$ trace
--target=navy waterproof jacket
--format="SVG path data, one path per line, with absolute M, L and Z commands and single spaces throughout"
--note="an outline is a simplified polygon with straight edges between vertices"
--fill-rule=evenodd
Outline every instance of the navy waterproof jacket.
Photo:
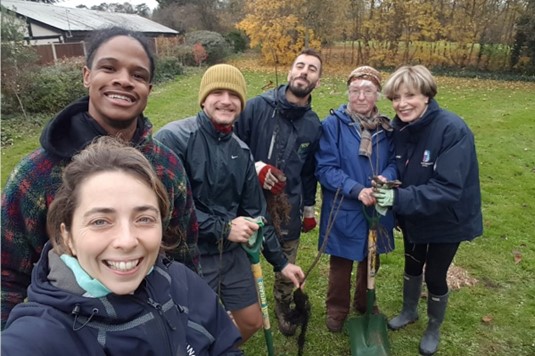
M 239 216 L 251 217 L 266 216 L 266 203 L 257 176 L 249 147 L 233 133 L 222 133 L 217 131 L 202 110 L 197 116 L 169 123 L 158 131 L 155 138 L 171 149 L 181 158 L 187 173 L 192 189 L 199 226 L 199 236 L 198 245 L 202 255 L 210 255 L 219 254 L 221 245 L 224 251 L 229 251 L 242 245 L 228 240 L 231 220 Z M 288 262 L 282 251 L 273 227 L 268 225 L 263 230 L 264 235 L 263 254 L 276 271 L 281 271 Z
M 436 100 L 430 100 L 427 110 L 422 118 L 407 124 L 402 122 L 397 116 L 393 119 L 394 133 L 393 137 L 396 154 L 397 167 L 402 185 L 395 192 L 393 209 L 406 238 L 413 243 L 454 243 L 473 239 L 483 233 L 479 171 L 473 134 L 464 121 L 456 115 L 440 108 Z
M 291 205 L 291 209 L 289 222 L 281 228 L 283 240 L 294 240 L 300 238 L 302 210 L 304 206 L 315 206 L 317 183 L 315 175 L 315 161 L 314 157 L 321 134 L 321 124 L 318 117 L 309 104 L 303 107 L 293 105 L 287 101 L 285 95 L 288 85 L 283 85 L 249 100 L 235 125 L 235 132 L 250 148 L 255 161 L 261 161 L 274 166 L 283 171 L 287 178 L 285 191 Z
M 226 313 L 212 289 L 197 275 L 178 262 L 171 262 L 160 255 L 153 269 L 132 296 L 111 294 L 100 298 L 93 298 L 58 287 L 50 279 L 49 260 L 62 262 L 47 242 L 39 261 L 32 273 L 32 281 L 28 293 L 29 302 L 17 305 L 10 313 L 6 328 L 3 332 L 1 350 L 3 356 L 38 355 L 46 356 L 53 355 L 151 355 L 158 356 L 233 355 L 232 347 L 240 340 L 240 334 Z M 67 284 L 64 279 L 75 279 L 71 271 L 63 264 L 59 268 L 67 269 L 71 275 L 60 279 L 59 283 Z

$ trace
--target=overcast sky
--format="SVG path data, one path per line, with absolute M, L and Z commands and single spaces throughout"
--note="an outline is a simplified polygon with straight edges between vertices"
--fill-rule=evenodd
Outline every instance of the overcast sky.
M 153 11 L 158 5 L 157 0 L 58 0 L 55 4 L 59 6 L 68 7 L 75 7 L 78 5 L 82 4 L 90 8 L 94 5 L 99 5 L 102 3 L 122 3 L 126 2 L 130 3 L 134 7 L 139 4 L 145 3 Z

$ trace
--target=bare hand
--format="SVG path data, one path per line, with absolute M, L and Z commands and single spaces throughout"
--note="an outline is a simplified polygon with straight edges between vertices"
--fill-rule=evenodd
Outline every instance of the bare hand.
M 366 206 L 370 206 L 375 204 L 376 202 L 375 198 L 373 195 L 373 188 L 365 188 L 360 191 L 360 192 L 358 196 L 359 201 L 360 201 Z
M 293 283 L 296 288 L 300 288 L 301 283 L 304 279 L 304 273 L 300 267 L 291 263 L 289 263 L 282 269 L 281 273 L 285 278 L 289 279 Z
M 253 233 L 259 229 L 259 225 L 256 222 L 250 221 L 241 216 L 236 218 L 231 221 L 231 229 L 227 240 L 238 243 L 246 243 L 253 234 Z

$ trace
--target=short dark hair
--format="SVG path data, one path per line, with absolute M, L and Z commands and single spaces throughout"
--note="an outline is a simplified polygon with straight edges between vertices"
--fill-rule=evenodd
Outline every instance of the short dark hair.
M 86 66 L 91 69 L 96 51 L 105 43 L 115 37 L 122 36 L 130 37 L 138 41 L 142 46 L 149 59 L 150 65 L 150 83 L 153 79 L 155 74 L 155 56 L 151 46 L 150 46 L 148 38 L 139 32 L 134 31 L 124 27 L 114 26 L 105 28 L 99 29 L 91 33 L 87 39 L 88 45 L 86 48 Z
M 101 136 L 79 153 L 73 157 L 72 161 L 65 167 L 62 177 L 62 183 L 48 211 L 47 218 L 47 232 L 55 251 L 61 254 L 69 252 L 61 235 L 61 223 L 65 224 L 67 231 L 71 231 L 74 213 L 79 203 L 79 194 L 80 188 L 88 177 L 104 172 L 123 172 L 133 175 L 152 189 L 156 195 L 162 223 L 168 219 L 170 212 L 170 201 L 165 187 L 158 177 L 149 161 L 140 151 L 119 139 L 109 136 Z M 162 248 L 167 250 L 176 247 L 176 245 L 167 244 L 166 241 L 162 241 Z
M 306 55 L 315 57 L 319 60 L 320 64 L 320 72 L 319 70 L 320 76 L 321 76 L 323 68 L 323 61 L 321 56 L 319 52 L 311 48 L 305 48 L 297 55 L 292 64 L 292 68 L 294 63 L 295 65 L 295 60 L 301 55 Z

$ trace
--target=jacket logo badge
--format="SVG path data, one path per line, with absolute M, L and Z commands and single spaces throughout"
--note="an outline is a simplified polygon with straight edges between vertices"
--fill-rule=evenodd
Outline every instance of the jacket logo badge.
M 426 149 L 423 154 L 421 165 L 423 167 L 428 167 L 433 165 L 435 163 L 430 161 L 431 159 L 431 151 Z
M 231 155 L 231 159 L 233 159 L 233 160 L 237 158 L 239 156 L 237 155 Z

